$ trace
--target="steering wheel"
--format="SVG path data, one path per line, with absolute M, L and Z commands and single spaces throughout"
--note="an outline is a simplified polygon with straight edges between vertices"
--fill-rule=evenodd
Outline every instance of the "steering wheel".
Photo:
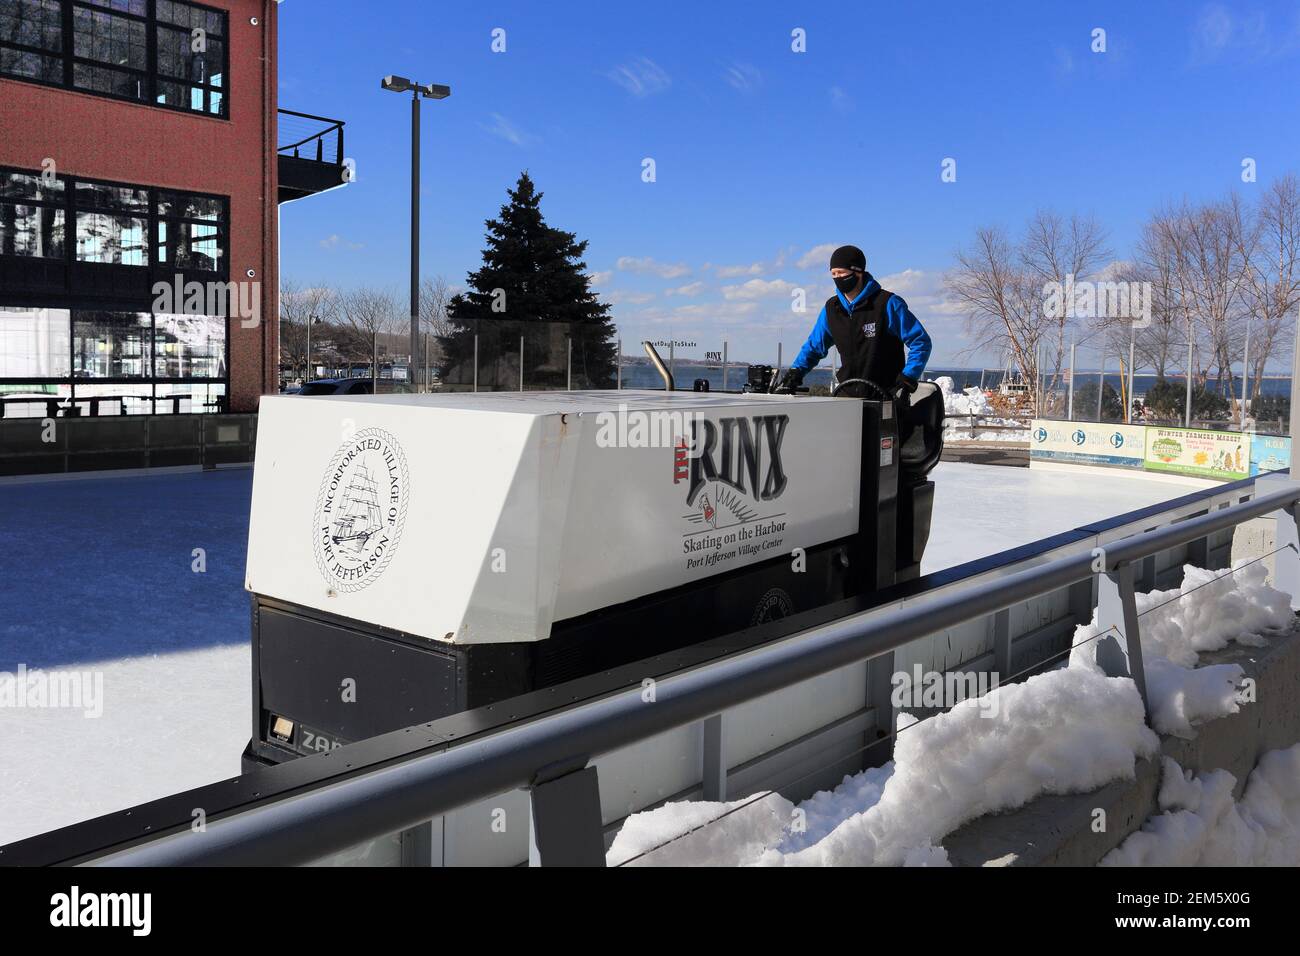
M 863 378 L 851 378 L 845 380 L 832 383 L 831 393 L 833 397 L 842 387 L 854 384 L 859 384 L 864 385 L 878 396 L 875 400 L 882 401 L 893 401 L 893 396 L 889 394 L 882 388 L 874 382 Z

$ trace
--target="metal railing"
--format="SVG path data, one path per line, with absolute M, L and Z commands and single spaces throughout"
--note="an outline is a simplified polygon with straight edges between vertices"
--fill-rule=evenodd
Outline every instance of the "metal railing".
M 995 620 L 995 657 L 1004 667 L 1010 656 L 1008 608 L 1095 580 L 1098 626 L 1097 661 L 1109 675 L 1131 677 L 1147 702 L 1136 601 L 1136 584 L 1153 584 L 1156 556 L 1186 545 L 1189 561 L 1205 555 L 1212 536 L 1259 516 L 1277 519 L 1275 585 L 1300 597 L 1300 543 L 1296 524 L 1300 485 L 1281 474 L 1228 486 L 1236 503 L 1218 508 L 1208 492 L 1125 516 L 1128 528 L 1185 516 L 1170 524 L 1046 560 L 1042 551 L 1006 567 L 1004 577 L 919 595 L 898 605 L 846 616 L 782 640 L 658 679 L 653 703 L 647 703 L 640 687 L 574 706 L 452 746 L 430 737 L 431 750 L 355 766 L 348 758 L 366 743 L 345 746 L 329 756 L 350 773 L 327 785 L 289 791 L 210 820 L 201 832 L 177 825 L 170 833 L 136 838 L 130 848 L 88 854 L 86 859 L 111 865 L 239 865 L 303 863 L 424 822 L 473 803 L 520 788 L 530 791 L 531 863 L 603 865 L 604 857 L 599 781 L 592 759 L 686 725 L 714 721 L 726 710 L 841 668 L 886 656 L 910 643 L 983 617 Z M 294 764 L 261 772 L 295 774 Z M 1187 509 L 1200 506 L 1204 512 L 1187 518 Z
M 1023 433 L 1007 440 L 1023 441 L 1028 442 L 1031 429 L 1032 416 L 1010 415 L 956 414 L 949 413 L 945 416 L 944 423 L 945 432 L 954 431 L 969 432 L 970 439 L 956 439 L 974 441 L 980 440 L 980 433 Z
M 344 161 L 344 121 L 279 108 L 277 147 L 278 153 L 299 158 L 342 165 Z

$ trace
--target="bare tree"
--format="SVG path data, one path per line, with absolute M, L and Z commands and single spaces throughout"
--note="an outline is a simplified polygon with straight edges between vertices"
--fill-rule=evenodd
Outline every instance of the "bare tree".
M 294 279 L 282 276 L 280 291 L 280 347 L 283 359 L 296 369 L 300 364 L 305 370 L 304 381 L 310 377 L 309 359 L 307 348 L 312 333 L 308 333 L 308 323 L 316 323 L 318 330 L 334 318 L 337 307 L 337 293 L 331 288 L 323 284 L 304 286 Z
M 1106 232 L 1094 218 L 1072 215 L 1067 219 L 1052 211 L 1038 210 L 1029 222 L 1024 239 L 1019 248 L 1020 262 L 1028 277 L 1042 290 L 1051 283 L 1060 288 L 1066 286 L 1068 276 L 1075 281 L 1086 280 L 1111 256 L 1106 246 Z M 1070 319 L 1068 310 L 1062 309 L 1057 316 L 1043 315 L 1041 320 L 1044 343 L 1051 365 L 1049 391 L 1055 390 L 1061 378 Z M 1040 290 L 1039 301 L 1045 303 L 1047 294 Z
M 448 304 L 453 293 L 445 277 L 438 275 L 421 282 L 420 321 L 424 339 L 423 362 L 427 378 L 429 369 L 440 366 L 443 355 L 442 340 L 451 333 L 452 326 L 448 318 Z
M 1177 251 L 1179 293 L 1195 336 L 1202 341 L 1208 355 L 1199 376 L 1202 383 L 1208 381 L 1211 366 L 1225 389 L 1231 387 L 1231 368 L 1241 337 L 1238 333 L 1246 306 L 1248 264 L 1252 256 L 1258 230 L 1237 194 L 1233 192 L 1227 199 L 1193 208 L 1181 206 L 1174 217 L 1177 227 L 1169 235 Z
M 1145 224 L 1137 244 L 1134 274 L 1135 280 L 1150 283 L 1151 295 L 1151 318 L 1149 326 L 1139 331 L 1136 338 L 1137 355 L 1141 367 L 1153 368 L 1158 379 L 1163 379 L 1186 346 L 1186 320 L 1180 293 L 1178 251 L 1184 243 L 1175 237 L 1181 221 L 1165 212 L 1156 212 Z
M 1258 216 L 1258 241 L 1248 258 L 1247 277 L 1247 308 L 1250 318 L 1250 369 L 1244 373 L 1253 378 L 1253 386 L 1248 385 L 1247 400 L 1258 394 L 1266 363 L 1289 355 L 1294 344 L 1292 313 L 1300 304 L 1300 183 L 1294 175 L 1289 174 L 1274 182 L 1261 201 Z
M 372 384 L 377 385 L 379 370 L 380 339 L 395 334 L 401 317 L 395 297 L 391 291 L 370 287 L 359 287 L 342 294 L 339 298 L 339 318 L 349 345 L 347 351 L 354 353 L 369 353 L 372 373 Z

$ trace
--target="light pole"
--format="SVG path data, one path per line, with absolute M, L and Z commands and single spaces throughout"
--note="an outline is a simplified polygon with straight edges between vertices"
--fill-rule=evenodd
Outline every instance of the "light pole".
M 419 208 L 420 170 L 420 98 L 444 99 L 450 96 L 451 90 L 449 86 L 437 84 L 422 84 L 397 75 L 388 75 L 381 82 L 381 89 L 401 93 L 408 92 L 412 93 L 411 114 L 412 167 L 411 184 L 411 251 L 410 304 L 410 361 L 412 386 L 416 385 L 416 367 L 418 363 L 419 343 Z

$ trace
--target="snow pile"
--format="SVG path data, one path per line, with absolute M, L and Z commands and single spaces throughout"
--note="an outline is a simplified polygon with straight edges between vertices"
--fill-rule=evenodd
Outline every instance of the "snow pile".
M 1294 621 L 1288 596 L 1266 585 L 1266 568 L 1259 562 L 1247 565 L 1239 562 L 1233 570 L 1208 571 L 1185 565 L 1181 588 L 1137 595 L 1143 660 L 1154 729 L 1160 732 L 1191 739 L 1194 723 L 1238 712 L 1237 688 L 1245 672 L 1237 664 L 1195 667 L 1200 653 L 1223 648 L 1233 641 L 1252 647 L 1267 643 L 1258 634 L 1289 628 Z M 1091 623 L 1076 630 L 1070 666 L 1100 670 L 1096 664 L 1098 626 L 1095 615 Z
M 1240 802 L 1233 799 L 1236 777 L 1222 769 L 1194 777 L 1169 757 L 1163 759 L 1163 779 L 1157 802 L 1162 811 L 1099 862 L 1104 866 L 1300 866 L 1300 743 L 1289 748 L 1265 753 L 1250 776 Z
M 668 844 L 629 865 L 688 866 L 743 866 L 779 839 L 793 817 L 794 804 L 771 791 L 757 799 L 753 796 L 729 803 L 713 802 L 676 802 L 629 817 L 607 852 L 607 866 L 621 865 L 662 844 Z M 672 843 L 667 842 L 697 827 L 702 828 Z
M 1043 794 L 1088 791 L 1117 778 L 1134 777 L 1136 759 L 1154 754 L 1159 740 L 1143 723 L 1141 702 L 1132 681 L 1108 678 L 1094 670 L 1056 670 L 992 691 L 987 699 L 969 698 L 945 713 L 918 723 L 902 714 L 893 765 L 848 777 L 833 793 L 820 793 L 796 807 L 771 796 L 639 860 L 662 866 L 694 863 L 784 865 L 944 865 L 947 856 L 937 842 L 961 825 L 987 813 L 1016 808 Z M 610 864 L 683 833 L 737 804 L 676 803 L 630 817 L 608 855 Z
M 957 390 L 954 379 L 948 376 L 942 376 L 935 380 L 943 396 L 946 414 L 950 417 L 945 424 L 944 438 L 948 441 L 970 441 L 975 440 L 1028 442 L 1028 431 L 1015 420 L 993 416 L 995 411 L 986 394 L 979 387 L 969 387 L 961 391 Z M 977 431 L 971 427 L 970 415 L 983 417 L 982 425 L 1008 426 L 1004 429 L 981 428 Z
M 954 379 L 948 376 L 941 376 L 934 381 L 943 395 L 946 413 L 953 416 L 972 415 L 991 416 L 995 411 L 988 398 L 980 388 L 973 386 L 958 392 Z

